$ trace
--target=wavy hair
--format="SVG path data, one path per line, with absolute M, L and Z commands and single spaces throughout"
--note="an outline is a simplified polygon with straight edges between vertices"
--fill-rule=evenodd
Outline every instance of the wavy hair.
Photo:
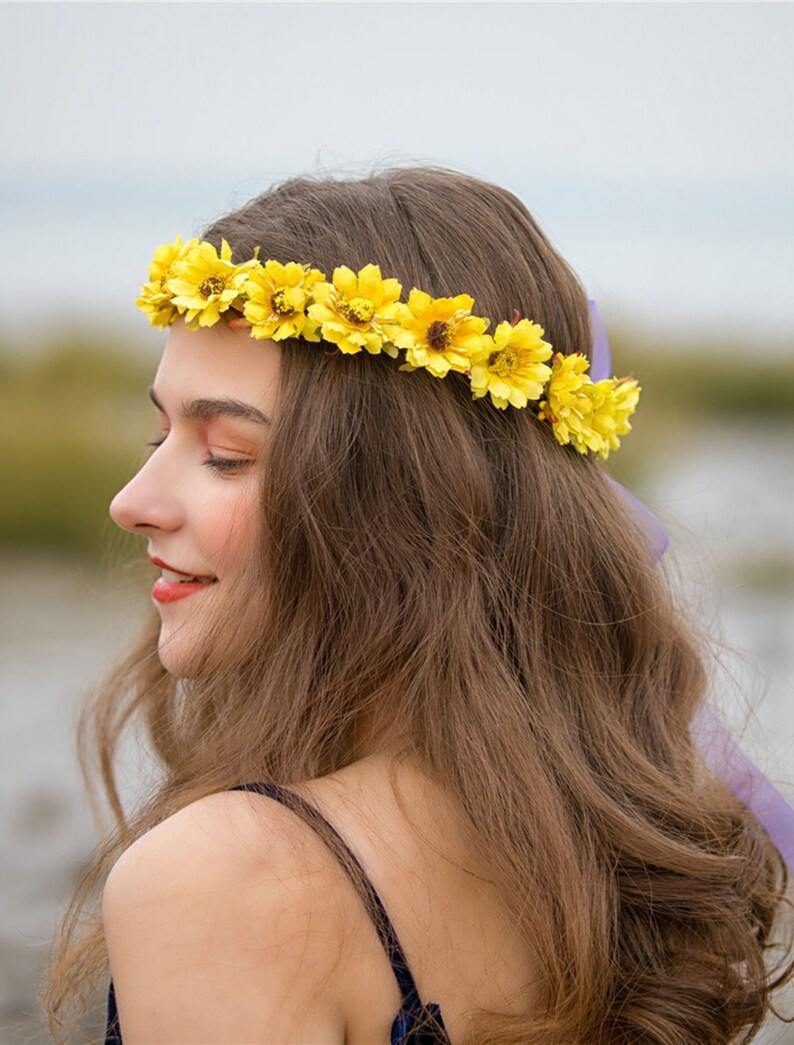
M 93 750 L 118 825 L 87 868 L 67 913 L 43 997 L 50 1028 L 58 1039 L 107 970 L 101 928 L 91 908 L 110 865 L 133 839 L 194 799 L 252 779 L 288 784 L 333 772 L 355 760 L 358 731 L 368 716 L 389 714 L 391 734 L 460 805 L 472 854 L 486 866 L 540 973 L 531 1011 L 473 1013 L 467 1041 L 478 1044 L 703 1045 L 751 1041 L 771 1006 L 771 993 L 792 977 L 791 946 L 774 942 L 788 904 L 786 863 L 755 818 L 704 765 L 689 732 L 708 685 L 703 646 L 678 606 L 664 565 L 652 566 L 643 534 L 597 462 L 557 443 L 550 428 L 528 410 L 496 409 L 485 399 L 473 403 L 465 376 L 399 372 L 399 359 L 325 352 L 331 346 L 282 341 L 280 406 L 261 483 L 261 539 L 245 585 L 223 619 L 214 618 L 190 677 L 174 679 L 157 660 L 159 620 L 154 610 L 138 643 L 97 688 L 81 722 L 85 760 Z M 212 224 L 202 235 L 218 246 L 225 237 L 239 261 L 253 256 L 308 262 L 325 270 L 378 263 L 384 274 L 440 297 L 470 292 L 480 315 L 509 320 L 514 309 L 540 323 L 557 352 L 587 351 L 590 337 L 586 292 L 520 201 L 510 192 L 472 177 L 437 168 L 399 168 L 359 179 L 298 178 L 286 181 Z M 140 809 L 126 817 L 117 793 L 112 764 L 120 735 L 135 720 L 143 723 L 163 773 Z M 769 959 L 778 945 L 786 952 L 775 965 Z

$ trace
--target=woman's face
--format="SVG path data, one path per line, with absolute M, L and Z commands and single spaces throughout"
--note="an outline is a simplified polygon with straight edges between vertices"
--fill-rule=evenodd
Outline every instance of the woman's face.
M 148 554 L 163 570 L 151 593 L 161 619 L 159 654 L 163 666 L 176 677 L 183 674 L 214 610 L 240 579 L 259 535 L 259 479 L 275 415 L 281 351 L 273 341 L 253 339 L 246 330 L 233 330 L 224 323 L 189 332 L 180 318 L 172 326 L 150 393 L 156 408 L 161 442 L 140 470 L 110 503 L 110 516 L 123 529 L 148 537 Z M 200 579 L 200 584 L 187 583 L 172 571 Z

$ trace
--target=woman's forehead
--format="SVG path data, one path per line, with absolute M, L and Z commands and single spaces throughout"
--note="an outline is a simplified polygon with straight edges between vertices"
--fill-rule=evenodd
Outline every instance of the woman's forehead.
M 213 327 L 190 331 L 180 322 L 170 330 L 154 382 L 155 392 L 193 398 L 222 395 L 247 399 L 252 402 L 271 402 L 276 393 L 280 366 L 280 350 L 276 342 L 254 339 L 246 332 L 232 330 L 222 323 Z

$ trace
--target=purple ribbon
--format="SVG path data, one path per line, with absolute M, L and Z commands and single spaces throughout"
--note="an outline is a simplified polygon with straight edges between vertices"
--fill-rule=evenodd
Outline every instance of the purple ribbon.
M 741 749 L 712 707 L 704 701 L 692 725 L 693 738 L 706 764 L 730 789 L 733 793 L 757 818 L 786 861 L 790 870 L 794 873 L 794 809 L 777 789 Z M 642 530 L 647 535 L 652 562 L 658 562 L 669 546 L 669 539 L 662 525 L 649 508 L 613 478 L 608 476 L 610 482 L 629 505 Z M 595 301 L 588 300 L 592 340 L 589 374 L 594 382 L 611 376 L 611 354 L 605 327 Z
M 592 342 L 589 372 L 590 377 L 595 382 L 611 377 L 611 352 L 605 327 L 595 301 L 591 299 L 588 302 Z
M 752 811 L 782 854 L 790 869 L 794 872 L 794 810 L 779 791 L 747 756 L 732 737 L 715 712 L 708 704 L 704 703 L 698 711 L 692 728 L 695 741 L 707 765 L 731 790 L 742 803 Z

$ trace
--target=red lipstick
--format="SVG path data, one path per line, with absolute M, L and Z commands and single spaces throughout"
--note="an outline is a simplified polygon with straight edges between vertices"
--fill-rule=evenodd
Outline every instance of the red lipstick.
M 171 582 L 159 577 L 154 583 L 151 594 L 154 599 L 161 603 L 169 603 L 177 601 L 199 591 L 205 590 L 213 586 L 216 581 L 200 582 Z
M 156 557 L 149 556 L 152 563 L 173 574 L 177 574 L 183 577 L 199 577 L 199 580 L 178 581 L 172 578 L 161 577 L 156 580 L 152 589 L 152 596 L 154 600 L 162 604 L 175 602 L 197 592 L 208 588 L 217 582 L 217 578 L 209 576 L 205 578 L 197 574 L 192 574 L 179 570 Z

